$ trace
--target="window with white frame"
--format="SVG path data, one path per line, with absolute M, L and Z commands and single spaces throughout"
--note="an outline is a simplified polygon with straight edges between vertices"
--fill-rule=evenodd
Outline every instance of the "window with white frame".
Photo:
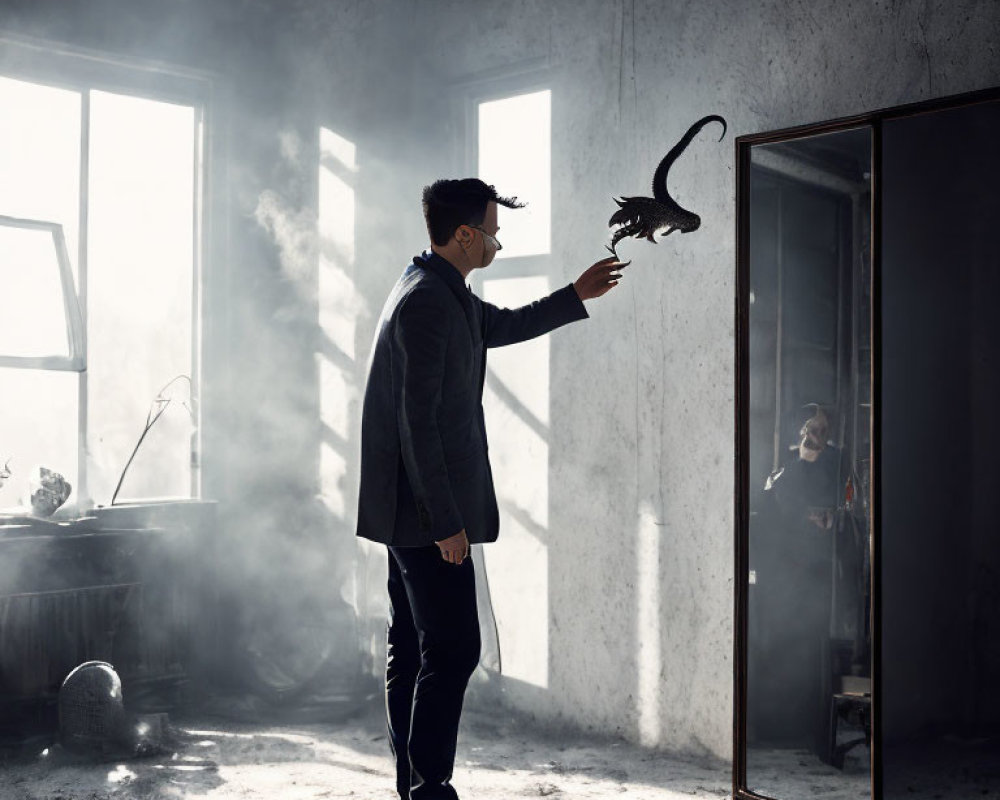
M 189 102 L 176 88 L 158 97 L 147 74 L 136 80 L 128 67 L 80 57 L 87 68 L 75 71 L 65 55 L 48 59 L 40 53 L 33 68 L 0 75 L 0 216 L 61 226 L 84 321 L 85 372 L 6 364 L 0 367 L 0 467 L 6 464 L 9 475 L 0 487 L 0 509 L 25 507 L 31 480 L 40 466 L 62 474 L 74 487 L 67 505 L 83 508 L 126 500 L 197 497 L 197 409 L 203 155 L 203 104 L 193 88 Z M 56 325 L 38 296 L 38 276 L 26 273 L 30 263 L 0 250 L 0 273 L 9 294 L 33 286 L 36 298 L 23 301 L 38 312 L 21 315 L 16 334 L 0 325 L 0 357 L 44 334 Z M 131 83 L 145 87 L 140 91 L 122 90 Z
M 543 90 L 478 103 L 478 175 L 486 183 L 495 185 L 501 195 L 515 195 L 528 205 L 524 209 L 510 210 L 501 206 L 498 210 L 498 223 L 502 231 L 503 248 L 496 258 L 548 255 L 551 248 L 551 91 Z

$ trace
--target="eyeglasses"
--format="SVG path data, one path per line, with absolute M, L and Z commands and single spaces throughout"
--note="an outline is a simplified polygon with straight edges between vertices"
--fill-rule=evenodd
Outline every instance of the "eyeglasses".
M 497 252 L 503 249 L 501 244 L 496 237 L 490 234 L 486 231 L 481 226 L 473 225 L 469 225 L 468 227 L 478 230 L 486 237 L 492 240 L 492 241 Z

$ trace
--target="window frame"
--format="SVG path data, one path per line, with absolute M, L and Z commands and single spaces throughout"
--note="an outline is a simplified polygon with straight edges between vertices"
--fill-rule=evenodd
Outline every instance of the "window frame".
M 455 112 L 458 121 L 456 128 L 458 135 L 454 152 L 459 154 L 457 166 L 463 174 L 478 177 L 479 157 L 479 106 L 483 103 L 514 98 L 518 96 L 547 90 L 555 97 L 555 76 L 546 59 L 534 59 L 503 69 L 496 69 L 474 75 L 455 84 L 453 95 L 459 105 Z M 485 276 L 482 270 L 475 270 L 470 276 L 470 282 L 477 294 L 482 294 L 484 280 L 543 276 L 548 277 L 552 254 L 551 238 L 549 253 L 504 258 L 502 263 L 503 275 Z M 552 151 L 550 130 L 549 152 L 550 156 L 550 187 L 552 182 L 551 155 Z
M 58 264 L 60 285 L 62 290 L 68 349 L 68 355 L 24 356 L 3 355 L 0 350 L 0 367 L 20 369 L 85 372 L 87 364 L 86 335 L 81 309 L 77 297 L 63 229 L 60 223 L 0 215 L 0 226 L 48 232 L 52 240 Z
M 219 167 L 212 158 L 217 135 L 214 123 L 219 92 L 216 78 L 208 72 L 132 57 L 125 57 L 30 37 L 0 32 L 0 53 L 3 57 L 1 77 L 78 92 L 81 100 L 78 225 L 76 288 L 82 324 L 83 359 L 87 361 L 88 280 L 88 219 L 90 128 L 90 92 L 98 91 L 193 107 L 194 175 L 192 258 L 191 407 L 197 430 L 192 440 L 190 497 L 197 500 L 202 494 L 202 416 L 201 412 L 206 264 L 218 245 L 212 246 L 214 194 L 212 176 Z M 88 372 L 78 372 L 78 436 L 77 503 L 80 511 L 94 507 L 87 481 L 88 401 Z M 15 368 L 33 368 L 27 365 L 6 365 Z

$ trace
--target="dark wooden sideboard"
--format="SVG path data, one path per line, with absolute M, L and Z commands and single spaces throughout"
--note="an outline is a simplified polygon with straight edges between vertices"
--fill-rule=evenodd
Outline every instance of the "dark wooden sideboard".
M 213 570 L 216 508 L 213 502 L 183 501 L 169 503 L 129 504 L 92 511 L 89 517 L 60 523 L 26 518 L 0 518 L 0 704 L 52 703 L 67 672 L 84 661 L 98 659 L 111 663 L 122 678 L 126 704 L 131 694 L 153 685 L 170 690 L 211 672 L 217 643 Z

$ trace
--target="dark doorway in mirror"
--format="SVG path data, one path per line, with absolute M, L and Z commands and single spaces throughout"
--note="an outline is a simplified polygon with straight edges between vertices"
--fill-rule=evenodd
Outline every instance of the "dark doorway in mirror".
M 870 247 L 870 134 L 867 128 L 756 148 L 750 172 L 749 333 L 749 482 L 746 739 L 748 787 L 764 792 L 780 790 L 768 776 L 771 771 L 808 778 L 825 774 L 834 785 L 854 791 L 867 784 L 870 737 L 870 651 L 867 624 L 867 508 L 854 488 L 868 481 L 870 383 L 865 373 L 871 341 L 867 320 Z

